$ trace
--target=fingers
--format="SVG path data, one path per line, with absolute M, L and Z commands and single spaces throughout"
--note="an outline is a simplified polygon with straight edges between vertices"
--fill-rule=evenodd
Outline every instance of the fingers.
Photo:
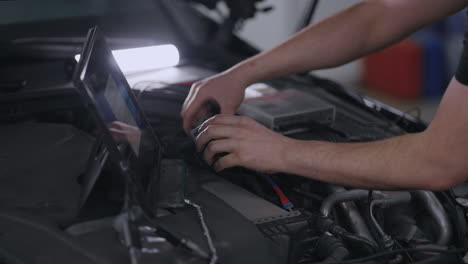
M 190 135 L 191 130 L 195 127 L 199 125 L 198 121 L 204 118 L 210 117 L 214 115 L 218 114 L 222 111 L 229 113 L 234 112 L 234 110 L 221 109 L 220 105 L 215 98 L 212 93 L 207 92 L 207 90 L 201 88 L 206 87 L 207 83 L 203 81 L 193 84 L 187 97 L 184 102 L 181 113 L 181 116 L 183 120 L 183 128 L 187 135 Z
M 193 84 L 188 95 L 183 104 L 182 110 L 181 112 L 181 116 L 183 120 L 183 128 L 187 135 L 190 135 L 190 131 L 196 126 L 197 117 L 197 113 L 201 110 L 202 102 L 201 100 L 197 100 L 197 94 L 199 89 L 200 83 L 198 82 Z
M 126 125 L 125 127 L 124 123 L 118 121 L 114 121 L 108 125 L 108 129 L 112 134 L 119 135 L 124 135 L 126 130 Z
M 239 161 L 236 155 L 234 154 L 229 154 L 227 155 L 222 157 L 217 160 L 213 165 L 213 169 L 217 172 L 219 172 L 225 169 L 233 167 L 239 166 Z
M 119 121 L 113 121 L 112 123 L 108 124 L 108 127 L 111 128 L 121 128 L 123 123 Z
M 196 104 L 191 104 L 182 115 L 183 123 L 183 128 L 186 134 L 189 135 L 191 131 L 195 126 L 196 128 L 197 114 L 200 110 L 200 105 Z
M 198 151 L 200 152 L 204 150 L 206 145 L 210 142 L 214 140 L 218 140 L 228 138 L 236 137 L 239 133 L 239 128 L 231 126 L 217 125 L 213 125 L 208 127 L 199 134 L 196 140 L 196 144 L 197 150 Z
M 107 129 L 111 132 L 121 134 L 123 135 L 125 132 L 126 131 L 118 127 L 110 127 Z
M 205 104 L 207 103 L 200 102 L 200 100 L 196 100 L 190 104 L 186 110 L 182 115 L 183 121 L 183 128 L 187 135 L 191 135 L 190 134 L 192 130 L 193 129 L 200 124 L 200 120 L 203 120 L 212 115 L 210 112 L 209 107 Z
M 125 140 L 125 133 L 121 130 L 114 128 L 110 127 L 112 128 L 109 128 L 109 131 L 112 137 L 116 142 L 120 142 L 124 140 Z
M 184 131 L 185 131 L 187 135 L 191 135 L 191 131 L 200 124 L 200 121 L 205 120 L 208 115 L 206 107 L 205 108 L 202 104 L 198 109 L 191 109 L 189 113 L 185 116 L 183 117 L 183 121 Z
M 129 125 L 129 124 L 118 121 L 114 121 L 110 124 L 109 128 L 112 128 L 124 130 L 130 130 L 134 131 L 139 130 L 139 128 L 135 126 Z
M 214 125 L 222 125 L 237 126 L 241 126 L 248 123 L 249 122 L 247 117 L 238 116 L 223 114 L 219 114 L 221 115 L 216 115 L 207 120 L 200 126 L 199 131 L 203 131 L 204 130 L 208 127 Z
M 185 100 L 182 107 L 182 112 L 185 110 L 196 97 L 196 95 L 197 95 L 201 85 L 202 85 L 202 81 L 198 81 L 198 82 L 193 83 Z
M 235 148 L 235 142 L 232 140 L 223 139 L 219 140 L 215 140 L 208 143 L 204 151 L 203 155 L 204 159 L 207 163 L 211 165 L 219 158 L 224 154 L 234 152 Z
M 213 167 L 216 171 L 220 171 L 226 168 L 238 165 L 238 163 L 234 163 L 234 159 L 237 145 L 239 144 L 239 136 L 242 136 L 242 127 L 239 127 L 246 121 L 241 117 L 230 115 L 216 115 L 205 122 L 201 127 L 202 131 L 198 136 L 196 140 L 197 151 L 203 151 L 204 160 Z M 219 160 L 223 160 L 221 164 Z M 224 156 L 221 154 L 228 154 Z

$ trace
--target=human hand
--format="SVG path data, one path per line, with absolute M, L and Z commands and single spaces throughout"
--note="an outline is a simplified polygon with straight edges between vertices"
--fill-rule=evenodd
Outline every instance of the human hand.
M 211 165 L 218 172 L 231 167 L 240 166 L 261 172 L 272 173 L 280 172 L 285 170 L 285 156 L 292 140 L 268 129 L 248 117 L 229 115 L 216 115 L 204 123 L 200 128 L 200 133 L 196 139 L 196 145 L 199 152 L 203 151 L 203 156 L 206 162 Z M 221 153 L 226 155 L 220 157 Z
M 113 121 L 108 127 L 109 131 L 110 131 L 111 135 L 116 142 L 128 142 L 136 153 L 138 153 L 141 139 L 141 131 L 138 127 L 132 126 L 122 122 L 117 121 Z
M 244 91 L 247 85 L 242 78 L 235 76 L 235 74 L 231 72 L 225 72 L 195 83 L 193 84 L 189 93 L 183 105 L 181 113 L 183 121 L 183 125 L 185 132 L 189 135 L 192 129 L 198 125 L 197 122 L 203 117 L 209 117 L 219 113 L 214 113 L 210 108 L 210 103 L 216 103 L 219 107 L 220 113 L 225 114 L 234 114 L 244 98 Z

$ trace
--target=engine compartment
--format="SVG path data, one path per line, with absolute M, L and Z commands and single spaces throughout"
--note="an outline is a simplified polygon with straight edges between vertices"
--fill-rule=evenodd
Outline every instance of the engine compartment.
M 284 214 L 278 214 L 276 210 L 284 204 L 284 197 L 278 196 L 268 179 L 259 173 L 239 168 L 220 173 L 221 177 L 236 186 L 248 191 L 248 195 L 242 195 L 243 191 L 237 191 L 236 202 L 232 201 L 229 205 L 245 216 L 249 210 L 268 210 L 269 206 L 260 206 L 251 201 L 239 205 L 240 201 L 252 194 L 277 208 L 270 210 L 270 215 L 260 219 L 250 219 L 265 236 L 279 245 L 277 250 L 282 253 L 285 263 L 352 263 L 408 263 L 419 262 L 424 263 L 455 262 L 462 261 L 459 254 L 445 254 L 449 248 L 464 248 L 466 241 L 466 222 L 463 208 L 456 200 L 461 193 L 451 190 L 436 193 L 422 190 L 396 191 L 385 191 L 352 189 L 311 180 L 293 175 L 267 175 L 282 190 L 294 207 L 283 210 Z M 378 140 L 424 130 L 425 124 L 378 102 L 326 80 L 297 77 L 270 81 L 269 85 L 279 90 L 294 89 L 306 92 L 335 106 L 336 114 L 334 123 L 330 126 L 312 122 L 300 132 L 287 135 L 294 138 L 305 140 L 319 140 L 337 142 L 360 142 Z M 193 153 L 178 149 L 178 145 L 187 146 L 182 139 L 175 137 L 178 133 L 173 131 L 161 134 L 169 148 L 177 150 L 173 158 L 180 158 L 180 153 Z M 145 91 L 147 97 L 142 97 L 142 106 L 158 104 L 157 95 L 166 93 L 165 89 L 181 92 L 182 87 L 168 87 L 160 90 Z M 210 170 L 197 158 L 183 155 L 183 159 L 188 163 Z M 150 118 L 162 132 L 165 125 Z M 232 198 L 217 195 L 225 201 Z M 176 124 L 179 117 L 173 116 Z M 217 193 L 229 193 L 224 190 Z M 346 262 L 345 259 L 357 259 Z
M 152 76 L 146 75 L 146 82 L 139 76 L 128 77 L 139 103 L 163 144 L 164 176 L 161 180 L 162 200 L 156 222 L 183 237 L 189 238 L 211 256 L 213 252 L 206 235 L 208 229 L 220 263 L 461 263 L 467 242 L 466 209 L 462 203 L 468 193 L 463 186 L 443 192 L 436 193 L 418 190 L 392 192 L 388 191 L 352 189 L 286 174 L 267 175 L 241 168 L 233 168 L 217 174 L 202 159 L 195 150 L 194 141 L 183 132 L 179 113 L 191 83 L 180 82 L 171 84 L 151 81 Z M 129 263 L 132 257 L 124 238 L 122 206 L 124 193 L 123 179 L 117 178 L 113 164 L 106 164 L 88 199 L 81 207 L 76 205 L 64 216 L 37 214 L 38 206 L 11 205 L 0 214 L 2 257 L 7 264 L 19 259 L 25 263 L 63 262 L 72 263 Z M 288 78 L 272 80 L 265 83 L 279 91 L 292 89 L 306 93 L 336 107 L 333 124 L 310 122 L 287 135 L 296 139 L 341 142 L 359 142 L 376 140 L 424 130 L 425 124 L 413 117 L 330 81 L 310 76 L 293 76 Z M 144 218 L 136 228 L 140 263 L 160 262 L 169 263 L 206 263 L 209 259 L 203 259 L 156 232 Z M 25 123 L 48 126 L 52 123 L 58 123 L 89 138 L 94 137 L 95 129 L 83 109 L 75 108 L 71 110 L 30 115 L 9 113 L 2 117 L 2 128 L 14 128 Z M 207 69 L 190 66 L 188 75 L 200 79 L 212 73 Z M 200 222 L 200 210 L 183 203 L 185 198 L 200 206 L 207 229 Z M 57 189 L 56 181 L 45 177 L 40 183 Z M 46 199 L 43 208 L 54 211 L 54 204 Z M 40 165 L 45 167 L 53 165 L 53 153 L 50 160 Z M 84 173 L 78 170 L 69 181 L 80 181 L 76 174 Z M 62 197 L 76 194 L 62 189 Z M 55 140 L 62 143 L 70 131 Z M 2 140 L 11 140 L 12 136 L 4 136 Z

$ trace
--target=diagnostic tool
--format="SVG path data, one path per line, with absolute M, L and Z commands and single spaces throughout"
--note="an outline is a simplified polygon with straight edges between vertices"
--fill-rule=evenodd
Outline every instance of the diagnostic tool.
M 137 103 L 132 91 L 106 43 L 103 37 L 99 37 L 96 27 L 90 31 L 73 79 L 73 83 L 78 89 L 86 107 L 95 120 L 102 137 L 104 144 L 108 151 L 110 160 L 117 164 L 128 184 L 137 190 L 132 190 L 138 198 L 141 205 L 152 208 L 145 208 L 155 214 L 157 205 L 159 185 L 159 167 L 161 144 L 147 121 Z

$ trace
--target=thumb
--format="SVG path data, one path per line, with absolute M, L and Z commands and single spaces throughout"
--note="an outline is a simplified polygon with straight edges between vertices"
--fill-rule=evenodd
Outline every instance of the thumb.
M 198 125 L 198 121 L 202 118 L 208 114 L 208 112 L 205 104 L 197 103 L 196 104 L 192 104 L 188 109 L 187 107 L 187 111 L 183 113 L 183 127 L 186 134 L 190 136 L 191 134 L 192 129 L 196 127 Z

